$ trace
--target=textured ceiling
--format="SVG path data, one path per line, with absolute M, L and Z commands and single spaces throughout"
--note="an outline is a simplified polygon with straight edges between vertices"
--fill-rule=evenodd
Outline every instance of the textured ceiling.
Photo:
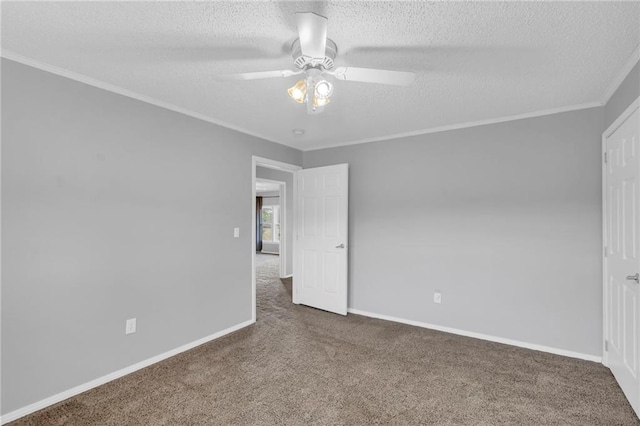
M 640 2 L 623 2 L 245 2 L 2 2 L 2 49 L 16 54 L 114 85 L 207 117 L 211 120 L 277 142 L 304 149 L 338 145 L 507 116 L 598 102 L 640 41 Z M 329 18 L 328 36 L 338 44 L 337 66 L 349 65 L 416 71 L 417 81 L 410 88 L 337 81 L 332 102 L 321 115 L 307 115 L 304 107 L 293 102 L 285 91 L 297 78 L 236 82 L 218 82 L 212 77 L 217 74 L 292 68 L 288 47 L 296 37 L 294 11 L 314 11 Z M 305 128 L 304 136 L 293 135 L 293 128 Z

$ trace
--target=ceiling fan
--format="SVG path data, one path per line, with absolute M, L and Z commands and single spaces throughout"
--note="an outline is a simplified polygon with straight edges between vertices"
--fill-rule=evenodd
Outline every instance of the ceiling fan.
M 308 114 L 323 112 L 324 106 L 330 103 L 334 85 L 323 77 L 328 74 L 339 80 L 405 86 L 412 84 L 416 75 L 412 72 L 350 67 L 338 67 L 334 69 L 334 63 L 337 53 L 337 46 L 332 40 L 327 38 L 327 29 L 328 19 L 312 12 L 299 12 L 295 14 L 298 31 L 298 38 L 292 43 L 291 52 L 296 70 L 280 70 L 229 74 L 216 76 L 220 80 L 248 80 L 285 77 L 304 74 L 304 78 L 300 80 L 287 90 L 290 97 L 295 101 L 301 104 L 306 103 Z

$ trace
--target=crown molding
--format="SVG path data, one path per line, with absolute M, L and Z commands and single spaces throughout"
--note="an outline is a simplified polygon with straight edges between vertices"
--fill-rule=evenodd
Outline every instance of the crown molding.
M 310 147 L 302 150 L 305 152 L 353 145 L 372 142 L 376 142 L 421 135 L 461 129 L 479 126 L 537 117 L 559 113 L 591 108 L 605 106 L 610 99 L 626 78 L 637 63 L 640 62 L 640 44 L 638 44 L 628 59 L 607 88 L 600 101 L 597 101 L 569 106 L 536 111 L 518 115 L 506 116 L 483 120 L 455 124 L 408 132 L 404 132 L 380 137 L 368 138 L 340 143 L 319 147 Z
M 606 105 L 613 95 L 623 82 L 629 74 L 633 68 L 640 60 L 640 44 L 638 44 L 624 65 L 616 75 L 613 80 L 607 88 L 603 95 L 601 99 L 601 104 Z
M 264 135 L 254 132 L 242 127 L 234 125 L 182 107 L 124 88 L 78 73 L 30 58 L 2 48 L 0 51 L 0 57 L 38 69 L 79 82 L 146 103 L 191 117 L 254 137 L 283 145 L 297 149 L 296 147 L 272 139 Z
M 555 114 L 560 113 L 592 108 L 599 107 L 603 105 L 597 101 L 587 103 L 536 111 L 517 115 L 505 116 L 489 119 L 461 123 L 413 131 L 394 134 L 381 137 L 367 138 L 354 141 L 349 141 L 316 148 L 312 147 L 302 150 L 305 152 L 353 145 L 374 142 L 424 135 L 474 127 L 500 123 Z
M 0 57 L 29 66 L 102 89 L 185 115 L 213 124 L 261 139 L 293 148 L 304 152 L 389 140 L 442 132 L 505 122 L 603 106 L 607 103 L 633 68 L 640 60 L 640 43 L 635 49 L 625 64 L 608 87 L 600 101 L 542 110 L 516 115 L 505 116 L 482 120 L 460 123 L 377 137 L 360 139 L 316 147 L 303 148 L 281 141 L 275 140 L 262 134 L 251 131 L 243 127 L 228 123 L 188 109 L 84 75 L 48 64 L 16 53 L 5 49 L 0 50 Z

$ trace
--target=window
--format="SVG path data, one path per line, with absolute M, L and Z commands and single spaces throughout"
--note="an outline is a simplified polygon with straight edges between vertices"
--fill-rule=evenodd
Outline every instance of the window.
M 262 238 L 263 242 L 269 242 L 278 243 L 280 240 L 280 206 L 262 206 Z

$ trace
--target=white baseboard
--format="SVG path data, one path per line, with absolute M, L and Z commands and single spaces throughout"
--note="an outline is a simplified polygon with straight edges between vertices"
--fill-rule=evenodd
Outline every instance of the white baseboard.
M 356 309 L 349 308 L 348 312 L 354 314 L 395 322 L 445 332 L 463 336 L 525 348 L 579 359 L 601 363 L 602 357 L 545 346 L 541 345 L 524 342 L 473 332 L 442 326 L 411 320 L 373 313 Z
M 279 255 L 279 252 L 268 251 L 262 250 L 261 249 L 261 253 L 266 254 Z
M 289 275 L 280 276 L 281 279 L 284 279 L 293 277 L 293 274 L 287 274 Z
M 216 339 L 253 324 L 255 321 L 249 320 L 179 347 L 140 362 L 130 366 L 83 384 L 8 413 L 0 417 L 0 424 L 5 424 L 74 396 L 141 369 L 208 342 Z

